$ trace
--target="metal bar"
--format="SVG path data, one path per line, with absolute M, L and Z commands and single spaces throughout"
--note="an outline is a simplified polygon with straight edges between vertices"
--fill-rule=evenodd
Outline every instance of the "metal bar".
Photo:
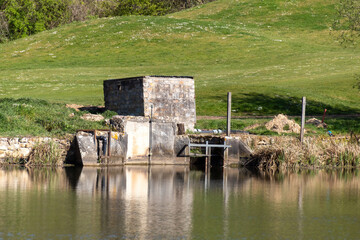
M 98 147 L 97 140 L 97 135 L 96 130 L 93 130 L 94 134 L 94 139 L 96 146 L 97 147 Z
M 206 157 L 210 155 L 202 154 L 192 153 L 194 154 L 190 154 L 189 156 L 194 157 Z
M 211 155 L 212 157 L 211 150 L 211 146 L 208 151 L 208 158 L 207 156 L 209 163 L 209 167 L 211 167 Z
M 189 140 L 188 145 L 188 152 L 190 156 L 191 153 L 191 145 L 190 138 L 187 140 Z
M 231 147 L 231 145 L 219 144 L 207 144 L 209 145 L 203 144 L 189 143 L 188 146 L 193 147 L 211 147 L 226 148 Z
M 206 141 L 205 148 L 206 146 L 205 154 L 208 155 L 208 141 Z
M 323 117 L 322 118 L 322 122 L 320 123 L 324 123 L 326 113 L 327 109 L 324 109 Z
M 108 156 L 107 161 L 108 164 L 109 160 L 109 159 L 111 155 L 111 145 L 110 147 L 111 143 L 112 132 L 110 128 L 110 131 L 108 133 L 108 151 L 107 158 Z
M 153 126 L 152 124 L 153 118 L 152 120 L 153 116 L 153 107 L 154 107 L 152 103 L 151 106 L 150 118 L 149 127 L 149 160 L 148 164 L 152 163 L 151 162 L 152 150 L 152 130 Z

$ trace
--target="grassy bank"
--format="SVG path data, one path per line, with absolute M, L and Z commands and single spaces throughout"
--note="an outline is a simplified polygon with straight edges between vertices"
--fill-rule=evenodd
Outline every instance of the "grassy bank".
M 14 99 L 7 98 L 3 99 L 0 99 L 0 136 L 57 136 L 69 133 L 74 133 L 79 129 L 100 129 L 105 127 L 105 121 L 97 122 L 86 121 L 80 118 L 84 114 L 89 112 L 85 111 L 75 111 L 74 109 L 68 108 L 63 104 L 50 103 L 44 100 L 24 99 Z M 109 117 L 114 114 L 110 112 L 105 112 L 102 116 Z
M 328 114 L 351 114 L 360 112 L 359 91 L 353 87 L 356 81 L 354 74 L 359 73 L 360 55 L 360 48 L 344 48 L 336 41 L 336 31 L 329 30 L 335 16 L 335 0 L 302 1 L 270 0 L 263 1 L 259 0 L 220 0 L 177 13 L 160 17 L 129 16 L 89 20 L 81 23 L 77 22 L 29 37 L 0 45 L 0 97 L 18 98 L 22 97 L 43 99 L 51 102 L 74 103 L 89 105 L 103 105 L 102 81 L 108 79 L 144 75 L 190 75 L 195 76 L 197 115 L 226 115 L 226 93 L 230 90 L 233 94 L 233 115 L 258 115 L 283 113 L 290 115 L 299 115 L 301 110 L 301 96 L 307 96 L 308 102 L 307 114 L 321 114 L 324 108 L 328 108 Z
M 249 166 L 255 166 L 261 169 L 297 168 L 326 168 L 330 167 L 335 168 L 339 167 L 344 168 L 352 168 L 360 166 L 360 151 L 359 138 L 353 137 L 329 138 L 331 137 L 305 137 L 303 144 L 297 138 L 291 137 L 274 137 L 266 141 L 265 139 L 260 140 L 266 143 L 263 145 L 256 145 L 252 140 L 252 146 L 255 151 L 251 159 L 247 164 Z

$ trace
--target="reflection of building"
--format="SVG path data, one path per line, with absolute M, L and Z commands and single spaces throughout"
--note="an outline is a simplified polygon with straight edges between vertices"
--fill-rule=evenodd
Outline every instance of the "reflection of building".
M 76 190 L 81 197 L 85 194 L 89 194 L 93 195 L 100 200 L 99 206 L 94 209 L 100 216 L 102 227 L 106 228 L 115 224 L 120 226 L 125 231 L 124 235 L 130 238 L 143 239 L 149 239 L 152 233 L 155 236 L 168 236 L 168 232 L 178 232 L 178 236 L 182 236 L 186 233 L 190 232 L 191 225 L 192 203 L 193 201 L 191 188 L 187 187 L 189 182 L 189 173 L 188 167 L 180 166 L 175 166 L 166 167 L 162 166 L 149 168 L 132 166 L 121 168 L 84 168 L 79 179 Z M 164 214 L 169 217 L 168 221 L 164 221 Z M 153 225 L 161 222 L 163 226 L 155 226 Z M 79 208 L 83 208 L 80 203 Z M 154 227 L 158 230 L 153 231 Z
M 149 168 L 144 166 L 113 168 L 59 168 L 55 170 L 50 168 L 32 169 L 0 169 L 0 237 L 22 239 L 202 239 L 275 239 L 279 238 L 298 239 L 327 239 L 330 233 L 337 239 L 357 239 L 360 233 L 358 228 L 359 216 L 360 178 L 356 175 L 359 170 L 341 170 L 341 172 L 289 173 L 275 175 L 264 173 L 247 172 L 237 168 L 213 168 L 209 171 L 191 171 L 185 166 L 156 166 Z

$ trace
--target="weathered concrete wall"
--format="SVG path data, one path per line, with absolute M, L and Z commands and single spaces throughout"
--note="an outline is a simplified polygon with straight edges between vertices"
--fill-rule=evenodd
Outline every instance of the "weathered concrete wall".
M 242 159 L 246 159 L 250 157 L 253 152 L 249 147 L 248 145 L 243 142 L 240 138 L 232 137 L 227 137 L 226 140 L 226 144 L 232 146 L 227 149 L 227 150 L 225 158 L 225 165 L 234 164 L 232 163 L 238 164 Z
M 147 118 L 141 119 L 130 119 L 124 122 L 124 130 L 128 135 L 128 150 L 125 162 L 125 164 L 132 164 L 141 163 L 146 164 L 150 162 L 153 164 L 182 164 L 186 163 L 187 159 L 182 157 L 177 157 L 177 139 L 181 136 L 176 136 L 177 127 L 175 123 L 167 122 L 156 120 L 152 122 L 152 149 L 151 158 L 149 158 L 150 142 L 150 124 Z M 185 138 L 182 137 L 178 139 Z
M 52 141 L 55 142 L 62 153 L 62 161 L 64 161 L 66 157 L 68 151 L 70 147 L 71 140 L 51 138 L 45 137 L 25 137 L 21 138 L 0 138 L 0 160 L 13 159 L 27 159 L 33 148 L 35 146 L 41 143 Z
M 108 164 L 114 164 L 118 165 L 119 164 L 123 164 L 125 161 L 128 148 L 128 136 L 127 134 L 112 132 L 112 135 L 110 147 L 110 154 L 111 156 L 107 161 Z
M 174 146 L 175 142 L 176 126 L 174 123 L 170 123 L 154 122 L 153 125 L 153 129 L 152 150 L 152 155 L 156 157 L 156 156 L 165 157 L 174 157 L 175 155 Z
M 124 129 L 128 136 L 127 152 L 126 157 L 127 160 L 137 158 L 144 157 L 149 155 L 149 124 L 148 120 L 144 119 L 143 121 L 139 120 L 127 121 L 126 120 Z
M 148 118 L 142 117 L 131 117 L 119 117 L 114 119 L 114 123 L 117 128 L 124 132 L 112 132 L 112 137 L 110 142 L 111 156 L 100 162 L 98 150 L 101 146 L 96 143 L 93 132 L 79 132 L 76 137 L 78 144 L 78 148 L 80 163 L 84 165 L 97 165 L 102 163 L 106 163 L 114 165 L 125 164 L 184 164 L 189 163 L 189 158 L 177 155 L 187 143 L 189 138 L 186 136 L 176 136 L 177 128 L 175 123 L 164 122 L 160 120 L 154 120 L 152 123 L 152 153 L 150 157 L 150 123 Z M 103 135 L 101 131 L 97 131 L 97 136 L 104 135 L 106 138 L 107 131 Z
M 94 138 L 94 134 L 81 132 L 76 133 L 76 138 L 79 149 L 81 160 L 76 162 L 81 165 L 92 164 L 97 164 L 98 162 L 97 149 L 96 142 Z
M 176 77 L 154 76 L 148 76 L 144 77 L 141 77 L 122 79 L 104 81 L 104 91 L 105 107 L 110 110 L 115 111 L 121 115 L 146 116 L 151 116 L 151 106 L 153 106 L 153 117 L 167 122 L 184 123 L 186 129 L 193 129 L 196 121 L 195 95 L 194 80 L 192 77 Z
M 196 121 L 195 94 L 194 79 L 190 77 L 144 77 L 144 112 L 146 116 L 150 115 L 151 107 L 151 103 L 154 107 L 153 114 L 155 118 L 161 118 L 169 122 L 184 123 L 186 129 L 193 129 Z
M 127 134 L 123 134 L 118 132 L 111 132 L 110 147 L 106 146 L 105 155 L 102 151 L 102 147 L 105 141 L 99 140 L 101 141 L 96 140 L 94 132 L 83 132 L 81 131 L 76 134 L 76 141 L 78 148 L 78 157 L 74 163 L 80 165 L 92 165 L 105 164 L 120 165 L 124 163 L 127 152 L 128 137 Z M 96 137 L 106 137 L 106 144 L 110 143 L 109 142 L 109 131 L 96 131 Z M 109 154 L 109 148 L 110 150 L 110 157 Z

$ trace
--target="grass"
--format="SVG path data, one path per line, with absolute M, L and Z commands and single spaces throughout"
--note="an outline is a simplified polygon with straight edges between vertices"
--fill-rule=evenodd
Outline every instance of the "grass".
M 335 16 L 336 0 L 265 0 L 217 0 L 217 1 L 180 12 L 161 17 L 139 16 L 129 16 L 89 20 L 85 22 L 77 22 L 11 42 L 0 44 L 0 98 L 31 98 L 42 99 L 52 103 L 74 103 L 90 105 L 103 105 L 103 80 L 117 78 L 144 75 L 190 75 L 195 77 L 197 115 L 226 115 L 226 93 L 232 91 L 233 101 L 233 116 L 278 114 L 301 115 L 301 96 L 307 96 L 307 114 L 321 115 L 325 107 L 329 114 L 349 114 L 360 113 L 359 90 L 353 87 L 356 83 L 356 74 L 360 73 L 360 48 L 343 48 L 336 39 L 337 31 L 329 31 Z
M 307 136 L 311 136 L 328 135 L 328 131 L 330 131 L 335 135 L 346 135 L 351 133 L 360 134 L 360 122 L 358 117 L 339 117 L 335 118 L 326 118 L 324 122 L 328 125 L 326 129 L 322 128 L 317 128 L 316 126 L 309 124 L 305 124 L 306 134 Z M 251 134 L 266 135 L 278 135 L 277 133 L 266 129 L 264 125 L 272 119 L 268 118 L 263 118 L 259 119 L 251 118 L 245 118 L 243 119 L 232 119 L 231 124 L 231 129 L 236 130 L 245 130 Z M 225 131 L 227 123 L 225 119 L 207 120 L 209 119 L 202 119 L 198 120 L 195 127 L 199 129 L 211 129 L 209 130 L 219 129 Z M 301 118 L 297 117 L 293 119 L 301 126 Z M 282 135 L 296 135 L 292 133 L 290 134 L 282 133 Z M 251 126 L 254 126 L 254 128 L 246 129 Z M 284 130 L 288 130 L 285 125 Z
M 74 109 L 66 108 L 65 104 L 55 103 L 50 103 L 44 100 L 26 99 L 27 98 L 17 99 L 3 98 L 5 99 L 0 99 L 0 136 L 60 136 L 69 133 L 74 133 L 79 129 L 97 129 L 105 127 L 105 122 L 92 122 L 86 121 L 80 118 L 87 111 L 75 111 Z M 107 112 L 103 113 L 104 116 L 109 117 L 115 113 Z M 75 116 L 70 117 L 70 113 Z

